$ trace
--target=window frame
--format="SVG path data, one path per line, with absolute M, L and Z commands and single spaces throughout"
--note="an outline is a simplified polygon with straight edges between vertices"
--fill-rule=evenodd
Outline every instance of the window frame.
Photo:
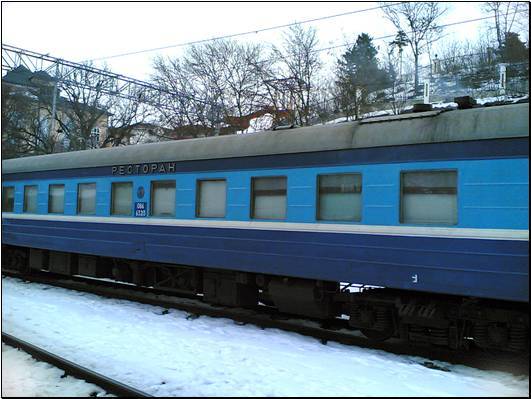
M 2 186 L 2 208 L 1 212 L 14 212 L 15 206 L 15 202 L 16 190 L 15 186 L 11 186 L 5 185 L 7 186 Z M 5 193 L 8 189 L 12 189 L 13 193 L 13 202 L 11 210 L 4 210 L 4 200 L 6 197 Z M 7 201 L 6 204 L 7 206 Z
M 196 179 L 196 199 L 195 216 L 196 218 L 209 219 L 226 218 L 228 205 L 227 202 L 227 178 L 202 178 L 200 179 Z M 224 216 L 200 216 L 200 208 L 201 192 L 200 187 L 202 182 L 213 182 L 216 181 L 221 181 L 225 182 L 225 201 Z
M 318 174 L 316 177 L 316 199 L 315 220 L 319 222 L 343 222 L 358 223 L 362 222 L 363 218 L 363 173 L 359 172 L 345 172 L 343 173 L 328 173 Z M 360 185 L 361 207 L 359 220 L 355 219 L 322 219 L 320 216 L 320 177 L 325 176 L 338 176 L 340 175 L 356 175 L 360 176 Z
M 55 214 L 64 214 L 65 212 L 65 190 L 66 188 L 64 183 L 56 183 L 52 184 L 49 184 L 48 187 L 48 213 Z M 51 203 L 50 198 L 51 200 L 51 187 L 54 186 L 62 186 L 63 188 L 63 211 L 61 212 L 51 212 L 50 207 Z
M 87 182 L 85 183 L 78 183 L 77 186 L 76 210 L 76 215 L 88 216 L 92 216 L 96 215 L 97 211 L 97 183 L 95 182 Z M 80 186 L 83 185 L 94 185 L 95 195 L 94 199 L 95 203 L 94 208 L 94 213 L 80 213 Z
M 34 214 L 38 213 L 38 185 L 36 184 L 30 184 L 28 185 L 24 185 L 23 196 L 23 213 L 27 213 Z M 29 187 L 35 187 L 36 189 L 36 202 L 37 200 L 36 208 L 34 212 L 30 211 L 27 210 L 26 191 L 26 189 Z
M 250 219 L 259 220 L 275 220 L 280 221 L 287 220 L 288 214 L 288 175 L 277 175 L 271 176 L 267 176 L 251 176 L 250 191 Z M 285 218 L 258 218 L 254 216 L 255 212 L 254 210 L 255 202 L 255 187 L 254 181 L 257 179 L 272 179 L 275 178 L 280 178 L 285 179 L 286 184 L 285 193 L 286 202 L 285 209 Z
M 159 180 L 151 180 L 150 183 L 150 192 L 149 203 L 150 201 L 149 210 L 149 217 L 168 218 L 175 218 L 177 213 L 177 207 L 176 203 L 177 195 L 177 184 L 176 179 L 163 179 Z M 153 215 L 154 196 L 153 193 L 154 184 L 152 183 L 165 183 L 170 182 L 174 183 L 175 198 L 173 206 L 174 206 L 173 211 L 173 215 L 167 216 Z
M 399 207 L 399 224 L 402 225 L 429 226 L 455 226 L 459 225 L 459 172 L 457 168 L 450 168 L 448 169 L 420 169 L 404 170 L 400 170 L 399 181 L 399 194 L 398 192 L 399 199 L 398 203 Z M 404 182 L 403 175 L 409 173 L 431 173 L 442 172 L 451 172 L 455 173 L 456 183 L 455 187 L 456 207 L 456 222 L 452 224 L 450 223 L 441 223 L 437 222 L 429 223 L 410 223 L 404 222 L 403 207 L 403 194 Z
M 133 190 L 134 186 L 133 181 L 112 181 L 111 183 L 110 196 L 110 205 L 109 214 L 110 216 L 119 217 L 123 217 L 132 216 L 133 214 L 134 192 Z M 113 213 L 114 207 L 114 192 L 113 188 L 115 184 L 129 184 L 131 187 L 130 205 L 128 214 L 117 214 Z

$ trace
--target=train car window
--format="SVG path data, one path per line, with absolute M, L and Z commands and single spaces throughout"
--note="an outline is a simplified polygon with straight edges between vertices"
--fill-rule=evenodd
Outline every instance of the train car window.
M 48 208 L 48 213 L 60 213 L 60 214 L 64 213 L 64 190 L 65 186 L 62 184 L 58 184 L 54 185 L 49 185 Z
M 198 180 L 197 184 L 196 217 L 225 217 L 226 209 L 226 180 L 221 180 Z
M 436 224 L 453 225 L 457 224 L 457 171 L 424 171 L 422 172 L 402 172 L 401 177 L 401 223 L 420 224 Z
M 132 182 L 118 182 L 116 183 L 112 183 L 111 198 L 111 215 L 130 216 L 132 213 L 132 195 L 133 191 Z
M 24 200 L 23 211 L 29 213 L 37 213 L 37 198 L 38 190 L 37 185 L 33 185 L 29 186 L 25 186 L 24 189 Z
M 362 178 L 361 174 L 339 174 L 335 175 L 318 175 L 318 196 L 317 219 L 322 220 L 347 221 L 361 221 L 362 198 Z
M 79 183 L 78 186 L 77 214 L 88 215 L 95 215 L 96 211 L 96 183 Z
M 153 181 L 151 184 L 151 216 L 170 217 L 174 217 L 175 213 L 176 185 L 175 181 Z
M 287 177 L 252 177 L 252 183 L 251 206 L 251 218 L 262 219 L 286 219 Z
M 2 187 L 2 212 L 13 212 L 14 210 L 14 204 L 15 188 L 13 187 Z

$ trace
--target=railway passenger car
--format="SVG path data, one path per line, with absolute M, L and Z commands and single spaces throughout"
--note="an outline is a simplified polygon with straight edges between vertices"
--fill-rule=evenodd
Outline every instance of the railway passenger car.
M 260 303 L 276 307 L 283 312 L 324 319 L 348 314 L 350 325 L 376 340 L 396 336 L 410 341 L 461 348 L 471 345 L 517 351 L 528 350 L 528 302 L 529 104 L 525 103 L 447 111 L 430 111 L 294 129 L 75 152 L 7 160 L 2 163 L 2 222 L 3 266 L 21 271 L 46 270 L 56 273 L 104 277 L 181 292 L 201 293 L 205 301 L 219 305 L 253 307 Z M 355 292 L 341 283 L 374 286 Z

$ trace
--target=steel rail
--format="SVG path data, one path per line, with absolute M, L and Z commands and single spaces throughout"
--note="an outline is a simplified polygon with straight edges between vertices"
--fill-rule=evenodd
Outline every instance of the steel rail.
M 65 371 L 65 373 L 72 376 L 97 385 L 108 392 L 121 397 L 153 397 L 146 393 L 107 377 L 56 355 L 34 345 L 24 341 L 9 334 L 2 332 L 2 342 L 10 346 L 21 349 L 29 354 L 36 359 L 53 365 Z

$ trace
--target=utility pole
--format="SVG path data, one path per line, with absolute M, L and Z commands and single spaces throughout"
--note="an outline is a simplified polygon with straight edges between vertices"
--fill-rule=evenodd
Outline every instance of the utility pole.
M 503 63 L 499 65 L 499 87 L 500 95 L 502 95 L 502 96 L 506 94 L 506 78 L 507 78 L 506 74 L 507 68 L 507 64 Z
M 55 77 L 54 82 L 54 86 L 52 96 L 52 108 L 50 124 L 50 134 L 54 134 L 55 132 L 56 120 L 56 111 L 57 95 L 59 76 L 59 65 L 56 65 Z
M 430 104 L 430 82 L 429 80 L 424 82 L 423 101 L 424 104 Z

